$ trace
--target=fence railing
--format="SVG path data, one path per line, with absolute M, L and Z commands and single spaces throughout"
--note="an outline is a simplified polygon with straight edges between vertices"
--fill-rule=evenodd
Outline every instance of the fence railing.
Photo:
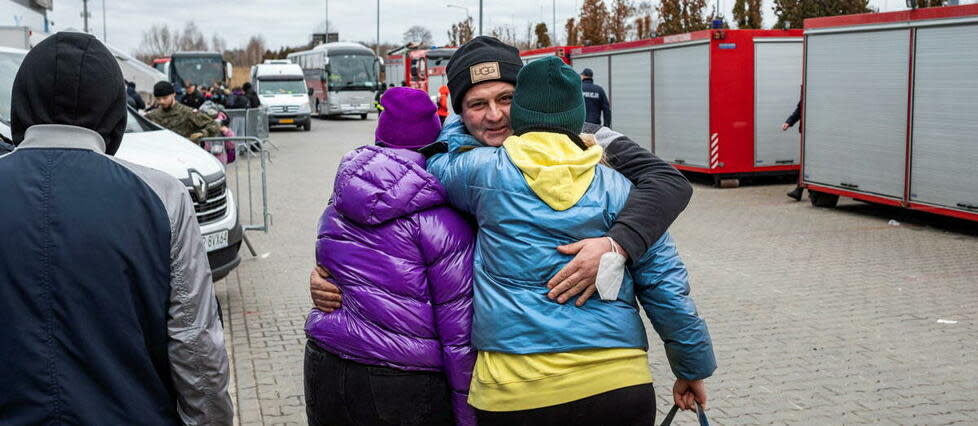
M 251 109 L 233 109 L 225 111 L 229 119 L 228 127 L 236 134 L 232 137 L 213 137 L 200 139 L 202 143 L 221 144 L 232 141 L 234 145 L 234 159 L 226 165 L 225 173 L 228 184 L 236 201 L 237 217 L 242 226 L 243 231 L 255 231 L 269 232 L 272 221 L 268 197 L 267 173 L 270 162 L 270 154 L 266 147 L 272 145 L 269 139 L 267 107 Z M 243 239 L 251 254 L 257 257 L 257 253 L 245 232 Z

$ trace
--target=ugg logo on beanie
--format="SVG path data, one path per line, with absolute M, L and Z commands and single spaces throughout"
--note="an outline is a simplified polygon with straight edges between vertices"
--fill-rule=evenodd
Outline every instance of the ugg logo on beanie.
M 500 68 L 498 62 L 484 62 L 472 66 L 469 68 L 471 80 L 471 84 L 473 84 L 488 80 L 497 79 L 501 78 Z

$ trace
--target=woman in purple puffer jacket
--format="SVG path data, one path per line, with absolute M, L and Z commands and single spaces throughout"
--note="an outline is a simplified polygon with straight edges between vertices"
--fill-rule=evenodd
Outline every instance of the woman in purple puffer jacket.
M 424 92 L 407 88 L 388 89 L 381 101 L 383 109 L 376 132 L 377 146 L 364 146 L 343 157 L 334 184 L 332 199 L 320 220 L 316 250 L 317 262 L 330 272 L 343 293 L 343 307 L 329 314 L 313 308 L 306 322 L 305 387 L 308 420 L 311 425 L 475 425 L 474 411 L 466 402 L 475 353 L 470 346 L 474 228 L 447 204 L 445 189 L 425 168 L 425 157 L 415 150 L 435 141 L 441 127 L 435 106 Z

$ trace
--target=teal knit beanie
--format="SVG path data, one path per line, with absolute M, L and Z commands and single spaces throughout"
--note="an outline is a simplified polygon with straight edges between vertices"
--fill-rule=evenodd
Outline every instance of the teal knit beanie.
M 510 113 L 511 124 L 515 134 L 519 135 L 532 130 L 542 130 L 561 131 L 576 135 L 581 133 L 586 115 L 580 76 L 570 67 L 563 63 L 559 58 L 551 56 L 533 61 L 522 68 L 517 77 L 517 82 Z

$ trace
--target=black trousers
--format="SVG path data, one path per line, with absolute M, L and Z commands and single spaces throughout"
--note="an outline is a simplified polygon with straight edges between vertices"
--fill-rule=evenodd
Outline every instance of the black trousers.
M 655 406 L 655 396 L 652 384 L 648 384 L 622 388 L 564 404 L 536 409 L 510 412 L 499 412 L 477 411 L 478 426 L 647 426 L 654 425 L 656 413 Z
M 307 341 L 304 364 L 304 382 L 307 418 L 311 426 L 349 426 L 428 425 L 437 426 L 454 424 L 449 388 L 443 373 L 415 372 L 362 364 L 340 358 L 324 350 L 311 341 Z

